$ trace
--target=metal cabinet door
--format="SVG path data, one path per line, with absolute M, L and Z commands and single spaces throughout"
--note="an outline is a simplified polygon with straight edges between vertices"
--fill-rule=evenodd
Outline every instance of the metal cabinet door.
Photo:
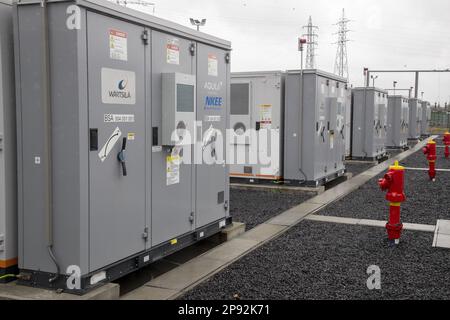
M 379 105 L 379 109 L 380 127 L 380 132 L 381 130 L 379 145 L 380 150 L 383 151 L 385 150 L 386 141 L 387 137 L 387 111 L 386 104 L 384 103 Z M 382 101 L 385 102 L 385 100 Z
M 327 124 L 328 142 L 327 157 L 328 161 L 327 166 L 327 174 L 334 170 L 337 165 L 336 161 L 335 156 L 337 152 L 338 144 L 338 136 L 336 131 L 337 117 L 337 98 L 333 97 L 327 98 L 327 117 L 328 119 Z
M 418 103 L 417 112 L 417 135 L 419 136 L 421 135 L 422 125 L 422 108 L 421 103 Z
M 344 165 L 343 166 L 343 161 L 345 157 L 345 132 L 346 100 L 346 91 L 344 83 L 340 83 L 338 90 L 337 88 L 338 96 L 336 111 L 336 115 L 335 136 L 337 144 L 337 148 L 334 154 L 335 155 L 336 169 L 343 169 Z
M 315 180 L 324 176 L 327 170 L 328 157 L 328 142 L 329 140 L 327 128 L 328 122 L 328 98 L 330 94 L 330 86 L 326 79 L 321 77 L 317 77 L 317 83 L 318 91 L 317 98 L 316 111 L 315 137 L 314 146 L 314 154 L 312 160 L 314 164 L 314 177 L 307 177 L 311 180 Z M 302 143 L 307 143 L 304 137 Z
M 251 123 L 251 112 L 253 104 L 252 100 L 253 96 L 252 94 L 253 90 L 252 83 L 251 81 L 237 79 L 232 81 L 230 88 L 231 92 L 230 103 L 230 128 L 232 131 L 230 144 L 229 148 L 233 148 L 233 152 L 230 153 L 233 157 L 230 167 L 230 174 L 239 176 L 245 174 L 257 174 L 253 169 L 251 173 L 246 172 L 249 167 L 253 168 L 251 161 L 247 157 L 252 142 L 251 137 Z M 206 85 L 207 88 L 211 89 L 215 88 L 216 83 L 211 82 Z
M 90 272 L 145 250 L 143 234 L 146 223 L 145 218 L 145 175 L 146 171 L 145 136 L 145 47 L 141 39 L 144 28 L 89 12 L 87 16 L 88 31 L 88 67 L 90 144 L 85 147 L 90 148 L 89 162 L 90 202 Z M 118 159 L 124 140 L 126 144 L 126 174 Z
M 372 147 L 372 151 L 370 156 L 373 156 L 377 154 L 379 150 L 379 148 L 381 132 L 380 125 L 381 127 L 381 111 L 379 101 L 380 101 L 379 94 L 380 93 L 375 92 L 374 95 L 375 95 L 374 106 L 374 120 L 372 124 L 372 132 L 371 134 L 373 138 Z
M 197 156 L 203 159 L 202 164 L 196 165 L 196 224 L 197 228 L 225 218 L 228 213 L 226 209 L 228 205 L 229 191 L 228 167 L 223 161 L 227 152 L 228 145 L 224 141 L 228 125 L 229 103 L 228 99 L 229 66 L 226 62 L 226 51 L 202 44 L 197 44 L 197 99 L 198 103 L 197 114 L 197 120 L 202 122 L 202 135 L 198 138 L 203 148 L 196 149 Z M 216 142 L 208 141 L 208 132 L 215 131 Z M 209 82 L 214 84 L 211 89 L 204 84 Z
M 230 86 L 231 90 L 230 107 L 230 129 L 233 129 L 233 134 L 236 136 L 242 136 L 246 134 L 249 129 L 251 129 L 251 123 L 250 116 L 253 105 L 252 102 L 252 83 L 248 81 L 238 80 L 234 80 Z M 249 138 L 244 140 L 233 140 L 232 143 L 234 145 L 246 145 L 250 144 Z M 213 90 L 214 86 L 205 86 Z
M 152 154 L 152 189 L 151 193 L 152 219 L 152 246 L 156 246 L 162 243 L 173 239 L 192 231 L 194 227 L 193 215 L 194 209 L 193 205 L 194 187 L 192 158 L 192 147 L 183 149 L 183 158 L 190 157 L 190 163 L 180 163 L 178 177 L 178 183 L 171 181 L 167 169 L 170 164 L 168 159 L 172 151 L 170 147 L 162 146 L 162 73 L 172 73 L 195 74 L 195 58 L 190 54 L 191 41 L 161 32 L 152 31 L 152 112 L 153 149 Z M 190 149 L 191 155 L 187 154 Z M 197 99 L 197 109 L 199 108 Z
M 407 102 L 404 102 L 402 105 L 402 118 L 404 122 L 404 125 L 403 130 L 401 136 L 403 143 L 407 140 L 409 132 L 409 128 L 411 124 L 409 120 L 409 107 Z
M 337 118 L 335 129 L 335 137 L 337 144 L 337 149 L 335 153 L 335 158 L 337 169 L 341 169 L 343 166 L 343 162 L 345 155 L 345 106 L 344 101 L 337 102 L 336 116 Z

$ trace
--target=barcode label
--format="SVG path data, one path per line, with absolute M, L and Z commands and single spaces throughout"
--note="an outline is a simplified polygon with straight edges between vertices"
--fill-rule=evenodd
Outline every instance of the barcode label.
M 135 116 L 132 114 L 125 115 L 125 114 L 119 115 L 121 114 L 105 114 L 104 117 L 104 122 L 107 123 L 131 123 L 135 122 Z

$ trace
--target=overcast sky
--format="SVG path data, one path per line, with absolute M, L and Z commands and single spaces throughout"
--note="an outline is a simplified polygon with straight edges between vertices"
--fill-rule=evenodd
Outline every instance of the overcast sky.
M 450 0 L 315 0 L 311 1 L 295 0 L 272 1 L 266 0 L 151 0 L 156 4 L 155 15 L 185 25 L 189 25 L 189 17 L 207 19 L 207 24 L 202 31 L 231 41 L 233 49 L 232 58 L 232 71 L 282 70 L 299 68 L 300 56 L 297 50 L 297 37 L 303 33 L 301 26 L 306 25 L 310 14 L 315 25 L 319 26 L 319 43 L 317 61 L 317 68 L 333 73 L 336 53 L 336 23 L 345 7 L 347 17 L 353 21 L 348 25 L 352 31 L 349 35 L 348 54 L 350 74 L 350 82 L 354 87 L 363 85 L 363 68 L 368 67 L 373 69 L 450 68 Z M 419 90 L 424 92 L 424 99 L 433 102 L 437 101 L 443 103 L 450 100 L 450 73 L 422 75 Z M 398 81 L 397 88 L 408 88 L 414 85 L 414 76 L 410 74 L 381 74 L 375 83 L 377 87 L 391 88 L 394 80 Z M 141 7 L 141 11 L 152 10 Z

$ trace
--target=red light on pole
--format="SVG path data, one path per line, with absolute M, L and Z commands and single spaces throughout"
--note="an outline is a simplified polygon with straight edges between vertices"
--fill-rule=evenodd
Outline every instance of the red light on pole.
M 306 42 L 306 39 L 302 38 L 299 38 L 298 41 L 298 49 L 299 51 L 303 51 L 303 45 L 306 44 L 307 40 Z

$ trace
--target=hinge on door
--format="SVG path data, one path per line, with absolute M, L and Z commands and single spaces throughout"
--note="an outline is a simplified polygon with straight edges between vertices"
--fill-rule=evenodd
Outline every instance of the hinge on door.
M 191 212 L 189 218 L 190 223 L 193 224 L 195 219 L 194 218 L 194 212 Z
M 189 48 L 189 49 L 191 56 L 195 56 L 196 48 L 196 47 L 195 43 L 191 43 L 190 47 Z
M 4 134 L 0 133 L 0 151 L 4 150 L 3 149 L 3 135 Z
M 149 236 L 149 229 L 150 228 L 146 227 L 145 226 L 144 231 L 142 235 L 142 238 L 146 241 L 148 240 Z
M 228 211 L 229 207 L 229 203 L 227 199 L 224 203 L 224 207 L 225 211 Z
M 2 234 L 0 234 L 0 252 L 3 252 L 5 249 L 4 239 L 4 235 Z
M 231 61 L 231 56 L 229 52 L 225 54 L 225 61 L 228 65 Z
M 148 30 L 144 30 L 142 33 L 141 38 L 144 44 L 147 45 L 148 45 L 149 39 L 149 35 Z

